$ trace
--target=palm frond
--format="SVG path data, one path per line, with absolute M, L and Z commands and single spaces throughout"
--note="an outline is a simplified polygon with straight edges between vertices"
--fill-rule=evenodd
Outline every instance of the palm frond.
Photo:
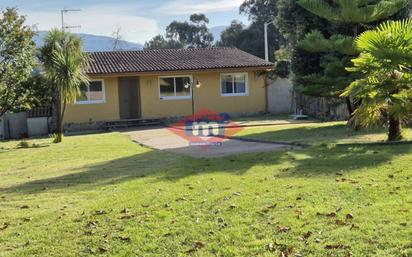
M 408 19 L 400 21 L 388 21 L 383 23 L 373 30 L 365 32 L 358 37 L 355 42 L 358 49 L 361 53 L 359 57 L 353 60 L 353 67 L 347 68 L 347 70 L 362 74 L 362 78 L 355 81 L 349 85 L 341 96 L 362 99 L 362 104 L 355 114 L 358 121 L 362 125 L 366 126 L 378 122 L 382 111 L 400 120 L 411 118 L 412 102 L 412 20 Z
M 299 0 L 298 4 L 310 12 L 314 13 L 316 15 L 326 19 L 332 22 L 341 23 L 360 23 L 365 24 L 380 20 L 393 15 L 408 4 L 409 0 L 383 0 L 379 1 L 359 0 L 334 0 L 330 1 L 322 0 Z

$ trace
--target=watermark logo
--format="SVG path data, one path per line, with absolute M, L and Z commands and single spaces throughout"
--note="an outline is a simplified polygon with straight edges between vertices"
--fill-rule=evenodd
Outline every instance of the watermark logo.
M 223 144 L 224 140 L 240 132 L 243 129 L 236 123 L 231 121 L 228 113 L 218 113 L 205 109 L 190 116 L 185 117 L 173 124 L 169 129 L 175 134 L 188 141 L 190 146 L 220 146 Z

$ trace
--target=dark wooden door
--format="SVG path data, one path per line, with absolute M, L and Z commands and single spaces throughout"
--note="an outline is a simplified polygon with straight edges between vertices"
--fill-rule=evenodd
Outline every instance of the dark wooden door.
M 141 117 L 140 93 L 140 79 L 137 77 L 126 77 L 122 78 L 119 78 L 119 101 L 120 119 L 137 119 Z

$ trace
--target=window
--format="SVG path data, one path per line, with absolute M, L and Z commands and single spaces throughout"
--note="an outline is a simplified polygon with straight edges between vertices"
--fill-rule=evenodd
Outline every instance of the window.
M 81 85 L 80 88 L 80 93 L 76 98 L 76 104 L 85 104 L 104 103 L 105 101 L 104 85 L 103 80 L 92 80 L 94 81 L 90 81 L 89 85 Z
M 221 95 L 224 96 L 244 96 L 248 94 L 248 77 L 246 73 L 235 73 L 233 74 L 222 74 L 221 77 Z
M 175 77 L 159 77 L 159 83 L 160 99 L 186 99 L 191 97 L 191 91 L 190 87 L 185 89 L 185 85 L 190 84 L 192 80 L 190 76 L 177 76 Z

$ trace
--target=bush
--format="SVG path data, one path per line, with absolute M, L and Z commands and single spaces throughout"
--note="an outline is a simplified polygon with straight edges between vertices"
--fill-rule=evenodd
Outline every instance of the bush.
M 35 143 L 31 143 L 25 140 L 21 141 L 20 141 L 18 145 L 18 148 L 39 148 L 40 146 L 40 145 Z
M 18 145 L 19 148 L 30 148 L 30 143 L 24 140 L 22 141 L 20 141 Z

